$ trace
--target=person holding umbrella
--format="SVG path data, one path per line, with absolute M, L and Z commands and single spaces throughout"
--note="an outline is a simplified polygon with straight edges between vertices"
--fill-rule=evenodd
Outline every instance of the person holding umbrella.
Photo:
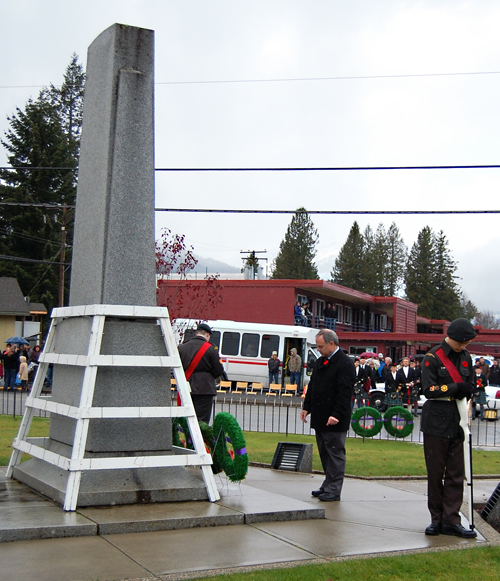
M 3 355 L 4 369 L 4 390 L 15 390 L 15 385 L 16 377 L 19 370 L 20 363 L 18 354 L 16 353 L 12 344 L 8 343 L 7 345 L 7 349 Z

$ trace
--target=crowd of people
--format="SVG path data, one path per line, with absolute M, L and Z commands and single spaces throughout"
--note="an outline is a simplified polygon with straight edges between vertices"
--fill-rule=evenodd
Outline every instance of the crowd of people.
M 18 386 L 24 391 L 29 391 L 33 382 L 36 371 L 41 350 L 40 346 L 36 345 L 32 350 L 29 345 L 20 345 L 7 343 L 5 350 L 0 353 L 0 377 L 3 381 L 5 391 L 14 391 Z
M 311 327 L 317 326 L 318 320 L 317 322 L 318 316 L 315 320 L 312 312 L 310 302 L 305 302 L 297 301 L 294 308 L 294 321 L 295 325 Z M 321 326 L 334 331 L 338 317 L 337 305 L 328 302 L 327 305 L 323 312 L 321 319 Z
M 354 362 L 356 374 L 356 381 L 354 387 L 354 395 L 353 406 L 355 402 L 359 408 L 369 404 L 369 391 L 377 387 L 377 383 L 385 383 L 385 404 L 389 407 L 406 405 L 416 416 L 418 408 L 418 403 L 421 393 L 421 371 L 418 359 L 411 357 L 404 357 L 399 364 L 388 357 L 383 358 L 383 354 L 379 354 L 377 358 L 367 358 L 363 356 L 356 358 Z

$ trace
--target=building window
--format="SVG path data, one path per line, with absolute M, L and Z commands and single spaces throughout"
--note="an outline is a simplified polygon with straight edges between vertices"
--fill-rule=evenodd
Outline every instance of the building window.
M 352 322 L 352 308 L 347 306 L 345 308 L 345 321 L 344 319 L 345 324 L 350 325 Z
M 380 318 L 380 328 L 381 330 L 385 330 L 387 327 L 387 315 L 381 315 Z
M 325 302 L 324 300 L 316 299 L 316 315 L 319 317 L 323 317 L 323 315 L 325 307 Z
M 239 351 L 240 335 L 238 332 L 224 332 L 223 335 L 222 347 L 221 352 L 225 355 L 238 355 Z
M 342 323 L 343 321 L 343 306 L 340 304 L 336 304 L 337 310 L 337 319 L 339 323 Z
M 242 340 L 241 355 L 247 357 L 257 357 L 259 348 L 260 336 L 257 334 L 244 333 Z
M 304 295 L 297 294 L 297 301 L 298 301 L 302 304 L 308 302 L 307 297 Z
M 279 335 L 262 335 L 261 350 L 260 357 L 268 359 L 271 357 L 273 351 L 279 352 Z

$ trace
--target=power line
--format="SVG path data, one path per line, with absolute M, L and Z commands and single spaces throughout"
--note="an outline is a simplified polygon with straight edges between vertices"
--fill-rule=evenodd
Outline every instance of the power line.
M 0 259 L 5 260 L 25 262 L 37 263 L 53 265 L 60 265 L 62 264 L 70 266 L 72 265 L 67 262 L 63 262 L 44 260 L 30 259 L 22 257 L 12 256 L 0 254 Z
M 260 171 L 264 172 L 269 171 L 283 172 L 308 171 L 369 171 L 392 170 L 432 170 L 437 169 L 441 170 L 456 169 L 485 169 L 500 168 L 500 165 L 440 165 L 418 166 L 357 166 L 335 167 L 298 167 L 262 168 L 154 168 L 158 172 L 239 172 Z
M 260 167 L 238 168 L 155 168 L 155 172 L 258 172 L 266 172 L 270 171 L 281 172 L 310 171 L 361 171 L 416 170 L 437 170 L 464 169 L 496 169 L 500 168 L 500 164 L 484 164 L 482 165 L 436 165 L 414 166 L 354 166 L 310 167 Z M 19 169 L 26 170 L 77 170 L 77 168 L 28 167 L 0 167 L 0 170 L 15 170 Z
M 74 208 L 77 206 L 73 205 L 69 205 L 49 203 L 33 203 L 11 202 L 0 202 L 0 206 L 14 206 L 33 207 L 56 208 L 54 209 Z
M 0 228 L 0 235 L 6 236 L 11 236 L 19 238 L 26 240 L 40 242 L 44 244 L 56 245 L 60 245 L 59 241 L 44 239 L 26 234 L 18 233 L 14 231 L 11 232 L 8 228 Z
M 307 214 L 330 215 L 349 215 L 347 214 L 356 215 L 368 214 L 377 215 L 391 215 L 446 214 L 499 214 L 500 210 L 396 210 L 308 210 Z M 155 212 L 172 212 L 195 213 L 218 213 L 241 214 L 295 214 L 297 210 L 280 210 L 238 209 L 221 209 L 179 208 L 155 208 Z M 76 206 L 64 205 L 5 202 L 0 202 L 0 205 L 45 207 L 62 209 L 67 208 L 73 208 Z
M 500 214 L 500 210 L 410 210 L 406 211 L 392 210 L 307 210 L 306 214 L 329 215 L 362 215 L 366 214 L 370 215 L 424 215 L 441 214 L 445 215 L 454 214 Z M 175 208 L 154 208 L 158 212 L 175 212 L 198 213 L 218 213 L 241 214 L 296 214 L 297 210 L 254 210 L 244 209 L 240 210 L 234 209 L 197 209 Z
M 459 76 L 484 75 L 492 75 L 499 74 L 500 71 L 484 71 L 480 72 L 467 72 L 445 73 L 400 74 L 398 75 L 371 75 L 349 76 L 323 77 L 289 78 L 261 79 L 220 80 L 194 81 L 184 81 L 156 82 L 155 85 L 175 85 L 198 84 L 225 84 L 248 83 L 263 83 L 286 82 L 336 81 L 341 80 L 366 80 L 387 79 L 410 78 L 436 77 Z
M 365 80 L 388 79 L 411 78 L 439 77 L 462 76 L 497 75 L 500 71 L 481 71 L 477 72 L 430 73 L 412 74 L 380 75 L 339 76 L 331 77 L 315 77 L 293 78 L 255 79 L 231 79 L 196 81 L 160 81 L 155 83 L 155 85 L 181 85 L 204 84 L 227 84 L 250 83 L 265 83 L 288 82 L 304 82 L 350 80 Z M 11 89 L 32 88 L 36 89 L 45 88 L 45 85 L 6 85 L 0 87 L 0 89 Z M 62 85 L 54 85 L 55 89 Z

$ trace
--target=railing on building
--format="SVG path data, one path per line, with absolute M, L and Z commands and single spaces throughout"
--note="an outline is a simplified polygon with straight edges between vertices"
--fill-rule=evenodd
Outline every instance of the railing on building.
M 307 320 L 301 321 L 297 318 L 295 320 L 295 324 L 299 326 L 304 326 L 312 328 L 326 328 L 338 332 L 392 332 L 392 327 L 390 324 L 384 325 L 378 325 L 365 323 L 355 322 L 348 323 L 339 321 L 335 319 L 326 318 L 314 315 L 307 318 Z

